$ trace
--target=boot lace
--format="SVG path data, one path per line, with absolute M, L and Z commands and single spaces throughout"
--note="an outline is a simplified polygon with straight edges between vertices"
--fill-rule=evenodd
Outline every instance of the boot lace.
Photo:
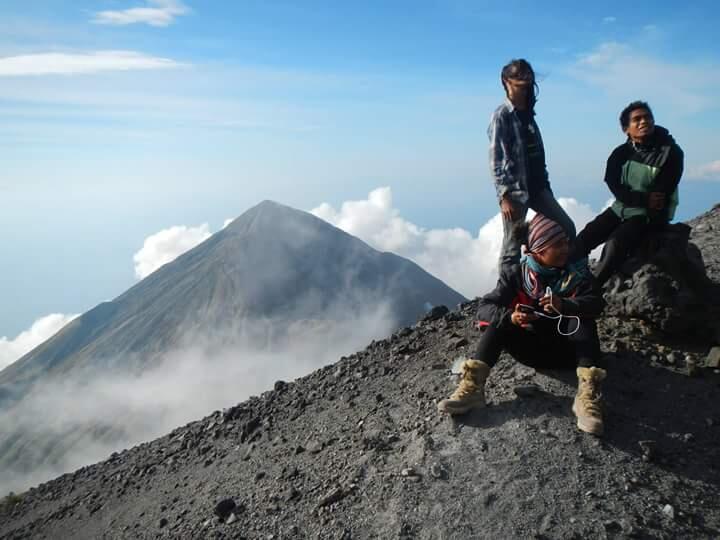
M 601 416 L 601 401 L 602 395 L 597 384 L 591 380 L 583 379 L 580 385 L 577 398 L 580 403 L 587 414 L 597 417 Z

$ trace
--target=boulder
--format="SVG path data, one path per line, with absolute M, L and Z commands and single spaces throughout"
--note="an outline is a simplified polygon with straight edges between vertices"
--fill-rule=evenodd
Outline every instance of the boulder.
M 605 285 L 604 296 L 607 303 L 606 314 L 642 319 L 655 328 L 669 334 L 686 337 L 711 338 L 718 330 L 718 286 L 707 276 L 701 252 L 689 239 L 691 227 L 682 223 L 665 226 L 662 231 L 649 234 L 635 252 Z

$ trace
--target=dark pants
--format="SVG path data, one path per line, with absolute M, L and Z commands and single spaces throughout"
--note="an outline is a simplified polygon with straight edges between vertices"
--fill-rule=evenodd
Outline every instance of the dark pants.
M 503 349 L 519 362 L 535 368 L 547 368 L 604 367 L 601 355 L 597 327 L 594 319 L 581 319 L 581 325 L 577 332 L 570 336 L 558 335 L 556 322 L 537 321 L 533 323 L 534 330 L 527 330 L 513 324 L 501 327 L 491 325 L 487 327 L 480 339 L 473 358 L 484 362 L 491 367 L 495 365 Z M 574 328 L 575 321 L 569 322 Z
M 587 224 L 577 237 L 576 244 L 577 249 L 587 254 L 601 244 L 605 243 L 601 257 L 595 269 L 595 274 L 599 286 L 603 285 L 620 267 L 652 228 L 657 228 L 657 225 L 649 226 L 646 216 L 638 216 L 621 220 L 610 207 Z

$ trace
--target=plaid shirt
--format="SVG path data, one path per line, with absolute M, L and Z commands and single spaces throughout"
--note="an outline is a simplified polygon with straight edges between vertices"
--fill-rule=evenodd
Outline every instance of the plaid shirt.
M 527 205 L 529 197 L 528 185 L 529 163 L 526 146 L 521 135 L 522 124 L 516 113 L 513 105 L 507 97 L 503 104 L 498 107 L 492 115 L 488 131 L 488 136 L 490 141 L 489 160 L 491 173 L 499 200 L 507 195 L 511 200 Z M 544 154 L 544 149 L 539 129 L 533 118 L 532 122 L 535 128 L 539 144 Z M 547 171 L 545 175 L 547 180 Z

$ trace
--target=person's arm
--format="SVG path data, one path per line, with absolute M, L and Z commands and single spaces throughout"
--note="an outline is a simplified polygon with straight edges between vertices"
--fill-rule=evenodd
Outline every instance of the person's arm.
M 491 176 L 495 186 L 498 199 L 500 201 L 507 199 L 511 200 L 525 193 L 520 187 L 518 181 L 513 177 L 512 173 L 506 165 L 511 159 L 509 152 L 509 148 L 510 126 L 507 125 L 502 113 L 498 111 L 492 115 L 490 124 L 488 128 L 488 136 L 490 144 L 489 149 L 489 160 Z
M 563 315 L 572 315 L 584 318 L 596 318 L 600 316 L 605 306 L 602 295 L 591 279 L 589 279 L 579 285 L 575 293 L 572 297 L 563 297 L 561 303 L 561 308 L 560 310 Z
M 627 153 L 626 146 L 624 145 L 612 152 L 607 161 L 605 177 L 605 181 L 611 191 L 616 198 L 625 205 L 631 207 L 646 208 L 648 205 L 648 193 L 632 190 L 627 186 L 622 184 L 622 168 L 627 159 Z
M 673 144 L 670 149 L 668 157 L 665 163 L 661 168 L 654 182 L 652 191 L 664 193 L 667 199 L 676 190 L 682 175 L 684 167 L 684 154 L 682 150 L 677 144 Z
M 495 326 L 503 326 L 512 324 L 511 317 L 513 310 L 509 307 L 516 293 L 514 289 L 512 277 L 520 269 L 516 263 L 511 265 L 504 265 L 498 278 L 496 288 L 479 299 L 477 315 L 478 320 L 488 323 Z

